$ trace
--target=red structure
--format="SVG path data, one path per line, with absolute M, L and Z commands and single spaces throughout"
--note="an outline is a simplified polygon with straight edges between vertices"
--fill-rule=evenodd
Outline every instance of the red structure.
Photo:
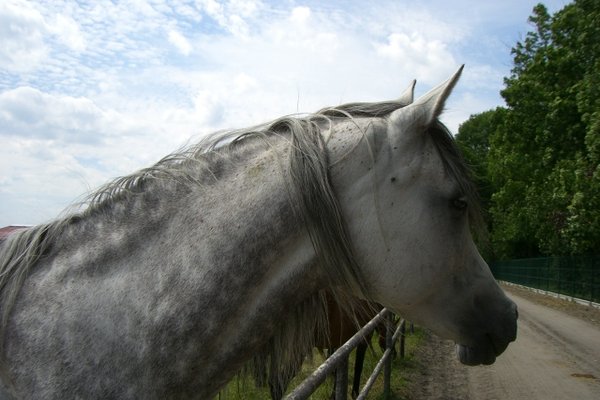
M 0 229 L 0 241 L 2 241 L 9 237 L 8 236 L 17 231 L 23 229 L 28 228 L 28 226 L 12 225 L 11 225 L 1 228 Z

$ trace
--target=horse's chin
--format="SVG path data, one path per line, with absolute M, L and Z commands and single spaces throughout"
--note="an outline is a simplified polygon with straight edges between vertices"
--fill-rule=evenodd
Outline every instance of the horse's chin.
M 484 365 L 490 365 L 494 363 L 497 355 L 494 347 L 490 345 L 486 346 L 478 347 L 472 347 L 460 344 L 456 344 L 456 351 L 459 361 L 463 364 L 471 366 Z

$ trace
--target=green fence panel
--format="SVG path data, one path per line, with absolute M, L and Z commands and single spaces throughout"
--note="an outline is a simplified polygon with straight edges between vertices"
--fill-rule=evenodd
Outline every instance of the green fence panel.
M 489 264 L 496 279 L 510 282 L 530 287 L 558 293 L 594 302 L 600 302 L 600 256 L 571 256 L 567 257 L 555 257 L 520 259 L 499 261 Z

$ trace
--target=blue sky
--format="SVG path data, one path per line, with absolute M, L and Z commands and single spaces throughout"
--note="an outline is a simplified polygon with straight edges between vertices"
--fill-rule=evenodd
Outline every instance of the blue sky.
M 374 101 L 396 98 L 414 77 L 417 81 L 417 96 L 446 79 L 461 63 L 467 66 L 442 119 L 455 133 L 460 123 L 473 114 L 504 104 L 499 94 L 512 63 L 509 49 L 531 29 L 526 20 L 537 1 L 521 0 L 489 1 L 446 0 L 376 1 L 145 0 L 125 1 L 39 1 L 1 0 L 0 5 L 0 227 L 12 224 L 36 224 L 52 219 L 91 190 L 110 179 L 150 165 L 169 153 L 218 129 L 246 127 L 290 113 L 307 112 L 349 101 Z M 565 0 L 544 1 L 552 14 L 569 2 Z

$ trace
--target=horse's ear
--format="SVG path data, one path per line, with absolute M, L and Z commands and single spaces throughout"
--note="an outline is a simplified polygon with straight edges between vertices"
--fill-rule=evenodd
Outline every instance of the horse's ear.
M 414 79 L 413 79 L 409 86 L 408 86 L 397 100 L 399 102 L 405 105 L 408 105 L 414 102 L 414 89 L 416 84 L 416 80 Z
M 425 127 L 430 126 L 442 112 L 446 101 L 461 75 L 464 65 L 459 68 L 455 74 L 446 81 L 419 98 L 409 106 L 401 108 L 393 112 L 390 116 L 390 122 L 404 120 L 408 114 L 411 120 L 416 122 Z

